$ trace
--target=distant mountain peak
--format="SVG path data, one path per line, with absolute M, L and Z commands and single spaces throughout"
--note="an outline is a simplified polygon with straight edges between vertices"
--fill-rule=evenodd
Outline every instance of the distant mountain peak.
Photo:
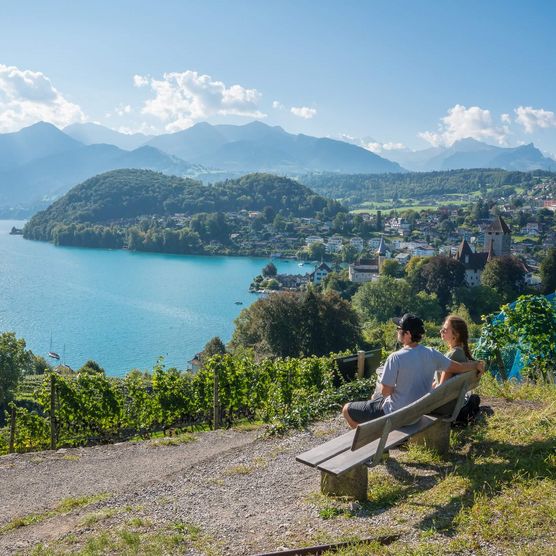
M 360 147 L 336 140 L 289 133 L 279 126 L 275 126 L 256 120 L 243 125 L 220 124 L 213 126 L 205 122 L 201 122 L 190 128 L 176 133 L 160 135 L 150 140 L 148 144 L 191 163 L 197 163 L 206 167 L 236 174 L 255 172 L 267 172 L 291 175 L 314 171 L 327 171 L 349 173 L 373 173 L 404 172 L 403 168 L 398 164 L 390 161 Z
M 460 140 L 455 141 L 449 149 L 458 152 L 483 151 L 498 149 L 499 147 L 486 143 L 470 137 L 459 139 Z

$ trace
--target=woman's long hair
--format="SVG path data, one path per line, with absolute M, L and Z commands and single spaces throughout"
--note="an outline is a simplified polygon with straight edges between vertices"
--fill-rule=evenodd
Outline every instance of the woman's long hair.
M 449 315 L 446 320 L 450 325 L 453 331 L 456 336 L 458 341 L 461 345 L 468 360 L 474 360 L 470 350 L 468 342 L 469 340 L 469 334 L 467 325 L 466 321 L 462 318 L 456 315 Z

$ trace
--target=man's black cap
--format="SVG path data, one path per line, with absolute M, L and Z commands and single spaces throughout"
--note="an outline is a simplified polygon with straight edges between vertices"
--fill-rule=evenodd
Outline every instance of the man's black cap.
M 405 313 L 402 317 L 391 318 L 393 322 L 404 331 L 407 331 L 423 335 L 425 332 L 424 323 L 420 318 L 415 315 L 409 313 Z

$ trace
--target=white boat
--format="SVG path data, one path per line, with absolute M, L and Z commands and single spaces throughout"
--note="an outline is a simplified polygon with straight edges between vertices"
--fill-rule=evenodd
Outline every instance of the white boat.
M 52 350 L 52 334 L 51 332 L 50 344 L 50 348 L 47 356 L 53 359 L 60 360 L 60 355 Z

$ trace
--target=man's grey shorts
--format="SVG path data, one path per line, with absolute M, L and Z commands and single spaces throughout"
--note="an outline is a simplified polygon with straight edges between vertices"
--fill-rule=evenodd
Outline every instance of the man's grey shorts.
M 358 423 L 363 423 L 384 416 L 385 414 L 382 408 L 384 403 L 384 397 L 381 395 L 371 400 L 352 402 L 348 404 L 348 414 L 352 420 Z

